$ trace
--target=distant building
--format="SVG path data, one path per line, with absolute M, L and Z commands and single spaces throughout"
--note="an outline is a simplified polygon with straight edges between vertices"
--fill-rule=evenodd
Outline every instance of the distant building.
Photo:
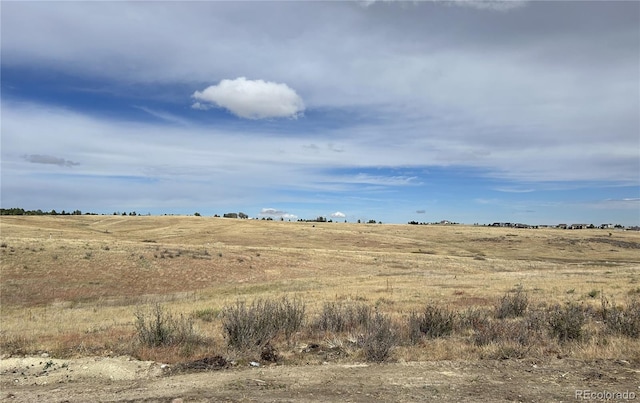
M 559 224 L 558 223 L 557 228 L 562 229 L 567 229 L 568 227 L 568 225 L 566 224 Z
M 570 227 L 570 229 L 585 229 L 589 227 L 589 224 L 572 224 Z
M 222 216 L 225 218 L 238 218 L 238 214 L 236 213 L 226 213 Z

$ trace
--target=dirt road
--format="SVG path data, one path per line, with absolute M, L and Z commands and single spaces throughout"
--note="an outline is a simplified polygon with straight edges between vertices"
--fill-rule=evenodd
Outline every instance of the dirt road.
M 625 401 L 625 396 L 640 402 L 640 367 L 625 361 L 599 361 L 587 363 L 568 359 L 556 359 L 539 362 L 511 360 L 445 361 L 375 364 L 288 366 L 235 367 L 221 370 L 193 373 L 177 373 L 171 368 L 157 363 L 137 361 L 126 357 L 105 358 L 97 357 L 72 360 L 61 360 L 37 357 L 0 359 L 1 401 L 22 402 L 87 402 L 91 401 L 196 402 L 224 401 L 233 402 L 253 401 L 258 402 L 390 402 L 440 401 L 448 402 L 471 401 L 496 402 L 512 401 L 523 402 L 576 402 L 576 391 L 588 390 L 594 393 L 613 393 L 611 401 Z

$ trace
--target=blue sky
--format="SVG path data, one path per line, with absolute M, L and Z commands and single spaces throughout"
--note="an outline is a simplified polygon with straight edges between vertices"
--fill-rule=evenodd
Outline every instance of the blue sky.
M 431 222 L 445 219 L 464 223 L 521 222 L 533 224 L 604 223 L 640 225 L 640 2 L 433 1 L 415 2 L 1 2 L 1 206 L 106 213 L 126 211 L 156 214 L 219 214 L 242 211 L 252 217 L 297 218 L 333 217 L 337 221 L 375 220 L 388 223 Z

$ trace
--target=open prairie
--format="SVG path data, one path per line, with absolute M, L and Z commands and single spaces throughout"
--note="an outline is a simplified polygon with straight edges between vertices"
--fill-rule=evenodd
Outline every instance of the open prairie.
M 640 296 L 640 233 L 627 231 L 493 228 L 477 226 L 395 225 L 337 223 L 312 223 L 169 216 L 3 216 L 0 221 L 1 309 L 2 398 L 50 400 L 124 400 L 165 401 L 182 396 L 188 401 L 298 400 L 409 401 L 439 397 L 450 402 L 473 396 L 490 401 L 515 400 L 537 401 L 570 400 L 574 389 L 631 389 L 639 395 L 640 344 L 638 339 L 609 332 L 603 326 L 605 306 L 622 312 Z M 225 309 L 239 302 L 285 298 L 303 303 L 309 324 L 331 303 L 364 305 L 391 318 L 401 331 L 403 320 L 427 306 L 445 307 L 471 324 L 474 311 L 492 316 L 502 296 L 525 293 L 530 307 L 549 313 L 552 306 L 578 306 L 586 318 L 584 335 L 569 343 L 552 339 L 544 330 L 542 340 L 514 346 L 497 342 L 478 343 L 479 326 L 462 327 L 445 337 L 422 338 L 412 343 L 397 343 L 385 364 L 369 364 L 358 347 L 358 335 L 306 329 L 298 331 L 291 339 L 273 339 L 279 358 L 272 364 L 228 347 L 220 318 Z M 189 317 L 202 342 L 194 346 L 142 347 L 137 340 L 136 312 L 158 303 L 170 314 Z M 103 373 L 92 378 L 54 378 L 80 360 L 131 363 L 122 357 L 135 357 L 140 376 L 118 380 Z M 168 363 L 172 369 L 212 356 L 223 357 L 227 370 L 215 373 L 219 380 L 213 383 L 201 374 L 177 373 L 155 368 L 153 362 Z M 22 371 L 29 357 L 42 356 L 37 373 Z M 109 395 L 98 395 L 95 388 L 106 381 Z M 522 377 L 519 385 L 500 380 L 503 376 Z M 531 388 L 539 379 L 547 379 L 550 388 Z M 48 394 L 55 388 L 42 379 L 56 379 L 57 394 Z M 253 360 L 262 363 L 258 369 L 247 366 Z M 195 389 L 184 386 L 193 380 Z

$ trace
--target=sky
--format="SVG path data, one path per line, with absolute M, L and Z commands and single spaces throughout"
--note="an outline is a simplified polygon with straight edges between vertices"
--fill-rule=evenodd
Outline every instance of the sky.
M 251 217 L 296 220 L 322 216 L 338 221 L 374 220 L 389 223 L 453 221 L 463 223 L 521 222 L 530 224 L 589 223 L 640 224 L 640 1 L 496 1 L 210 2 L 59 2 L 1 1 L 1 207 L 106 213 L 135 211 L 140 214 L 219 214 L 242 211 Z

